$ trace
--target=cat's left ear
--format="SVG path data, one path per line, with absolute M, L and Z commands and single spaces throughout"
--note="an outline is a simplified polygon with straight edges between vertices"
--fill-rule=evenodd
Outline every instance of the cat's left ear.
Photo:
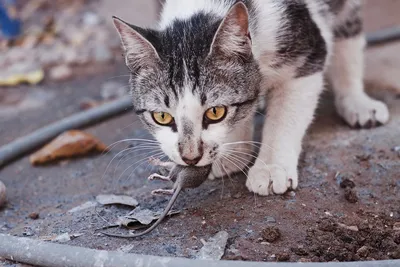
M 209 54 L 219 53 L 228 58 L 235 57 L 248 58 L 251 54 L 251 39 L 249 29 L 249 14 L 247 8 L 243 2 L 237 2 L 228 12 L 228 13 L 221 23 L 214 37 Z

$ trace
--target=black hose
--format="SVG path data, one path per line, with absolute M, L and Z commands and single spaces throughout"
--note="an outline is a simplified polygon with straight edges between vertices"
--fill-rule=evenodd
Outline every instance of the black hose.
M 35 149 L 44 144 L 54 137 L 67 130 L 81 128 L 127 111 L 131 110 L 132 106 L 129 98 L 124 98 L 74 115 L 53 123 L 26 136 L 20 138 L 0 148 L 0 168 L 4 166 L 8 163 Z M 400 27 L 392 27 L 367 34 L 367 42 L 368 46 L 371 46 L 400 39 Z
M 368 46 L 372 46 L 385 43 L 387 42 L 394 41 L 400 39 L 400 27 L 398 26 L 381 30 L 377 31 L 367 34 L 367 38 L 366 36 Z
M 129 97 L 125 97 L 88 110 L 75 114 L 37 130 L 10 143 L 0 147 L 0 168 L 4 166 L 8 163 L 27 153 L 32 151 L 48 142 L 51 139 L 63 132 L 72 129 L 76 129 L 96 123 L 100 121 L 124 112 L 126 112 L 132 109 L 132 103 Z

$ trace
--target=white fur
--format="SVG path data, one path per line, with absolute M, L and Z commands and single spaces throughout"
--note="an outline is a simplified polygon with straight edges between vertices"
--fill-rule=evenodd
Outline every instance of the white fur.
M 335 104 L 338 112 L 350 126 L 364 125 L 369 121 L 373 123 L 380 123 L 384 124 L 388 122 L 389 118 L 389 112 L 387 106 L 383 103 L 369 97 L 364 91 L 363 79 L 364 73 L 363 69 L 364 63 L 363 49 L 365 45 L 365 40 L 363 34 L 354 38 L 337 41 L 334 48 L 334 54 L 329 69 L 329 74 L 333 89 L 335 93 Z
M 323 73 L 318 73 L 307 77 L 295 79 L 288 82 L 270 92 L 271 96 L 267 108 L 267 116 L 263 132 L 263 145 L 254 166 L 250 169 L 246 185 L 250 191 L 263 195 L 267 195 L 271 193 L 283 194 L 291 186 L 294 190 L 298 184 L 297 164 L 301 149 L 301 145 L 302 139 L 307 129 L 313 118 L 314 111 L 317 104 L 319 95 L 323 88 Z

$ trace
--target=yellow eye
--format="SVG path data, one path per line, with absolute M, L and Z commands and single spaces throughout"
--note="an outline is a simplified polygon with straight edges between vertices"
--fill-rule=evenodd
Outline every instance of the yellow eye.
M 152 115 L 155 122 L 161 125 L 168 125 L 172 123 L 173 122 L 173 118 L 169 113 L 163 112 L 153 112 Z
M 222 106 L 217 106 L 219 107 L 213 107 L 207 110 L 205 114 L 206 118 L 211 121 L 216 122 L 217 122 L 223 119 L 226 113 L 226 107 Z

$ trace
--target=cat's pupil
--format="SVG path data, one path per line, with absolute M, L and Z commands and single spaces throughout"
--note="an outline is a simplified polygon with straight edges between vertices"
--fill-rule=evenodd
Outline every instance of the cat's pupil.
M 161 117 L 164 121 L 165 117 L 165 114 L 163 113 L 161 113 Z
M 213 112 L 215 116 L 217 112 L 215 107 L 214 106 L 213 111 Z

